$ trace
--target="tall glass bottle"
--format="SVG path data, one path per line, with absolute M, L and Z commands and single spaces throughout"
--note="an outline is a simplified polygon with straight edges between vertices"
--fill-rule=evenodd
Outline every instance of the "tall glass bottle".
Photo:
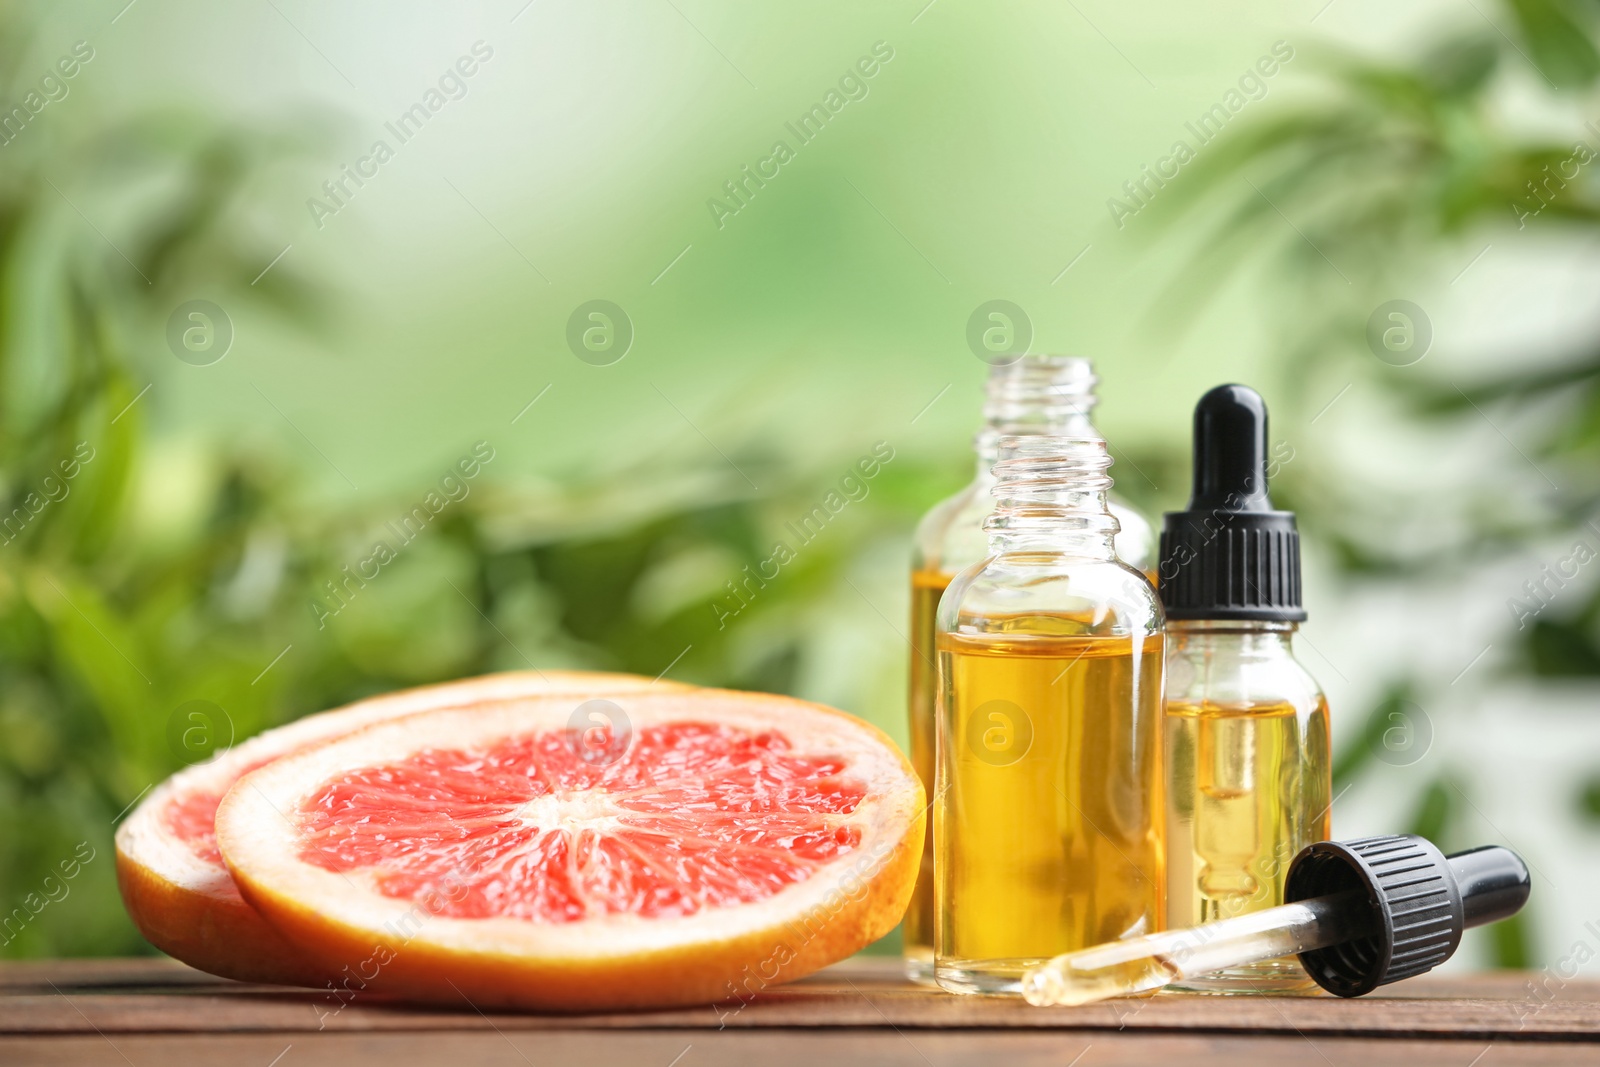
M 1267 412 L 1258 393 L 1231 384 L 1208 392 L 1195 408 L 1194 491 L 1187 511 L 1168 513 L 1162 538 L 1161 591 L 1168 615 L 1165 728 L 1169 810 L 1167 824 L 1168 919 L 1172 928 L 1185 927 L 1281 905 L 1288 864 L 1305 845 L 1330 838 L 1331 773 L 1328 710 L 1320 686 L 1294 657 L 1291 640 L 1305 614 L 1301 605 L 1298 536 L 1293 513 L 1275 510 L 1267 491 Z M 1296 958 L 1290 956 L 1184 981 L 1181 987 L 1210 992 L 1287 992 L 1314 987 Z
M 1063 952 L 1163 928 L 1165 889 L 1163 866 L 1164 779 L 1161 770 L 1163 611 L 1145 575 L 1115 558 L 1113 542 L 1119 523 L 1107 508 L 1110 456 L 1102 438 L 1029 435 L 1004 437 L 994 469 L 996 508 L 986 522 L 990 556 L 956 577 L 940 602 L 935 629 L 940 689 L 935 787 L 935 979 L 954 993 L 1018 993 L 1025 970 Z
M 955 574 L 987 557 L 989 538 L 982 525 L 994 509 L 992 469 L 998 458 L 998 441 L 1005 435 L 1045 434 L 1061 436 L 1099 437 L 1090 420 L 1097 378 L 1088 359 L 1051 355 L 1031 355 L 992 368 L 987 385 L 983 428 L 975 437 L 976 473 L 970 484 L 929 511 L 918 525 L 913 552 L 909 709 L 911 757 L 931 800 L 934 792 L 936 668 L 934 620 L 941 596 Z M 934 981 L 933 821 L 930 817 L 919 879 L 902 928 L 906 974 L 915 981 Z M 1118 558 L 1153 577 L 1156 543 L 1153 528 L 1138 512 L 1111 497 L 1110 510 L 1121 526 L 1114 542 Z

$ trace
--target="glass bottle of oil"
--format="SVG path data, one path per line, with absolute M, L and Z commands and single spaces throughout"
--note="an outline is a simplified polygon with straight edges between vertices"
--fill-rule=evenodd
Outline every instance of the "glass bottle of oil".
M 938 606 L 935 638 L 940 686 L 935 795 L 935 978 L 947 991 L 1018 994 L 1024 972 L 1058 953 L 1163 928 L 1165 888 L 1163 861 L 1164 779 L 1161 772 L 1162 609 L 1146 576 L 1116 558 L 1112 540 L 1119 526 L 1106 504 L 1111 459 L 1102 438 L 1029 435 L 1003 437 L 994 469 L 996 508 L 987 520 L 990 557 L 955 577 Z
M 1208 392 L 1195 408 L 1194 487 L 1188 510 L 1165 516 L 1159 585 L 1168 616 L 1165 728 L 1168 809 L 1167 828 L 1168 921 L 1177 929 L 1280 905 L 1289 862 L 1306 845 L 1330 838 L 1331 773 L 1327 706 L 1319 685 L 1294 657 L 1291 640 L 1305 613 L 1301 605 L 1298 534 L 1293 513 L 1275 510 L 1267 492 L 1267 411 L 1258 393 L 1231 384 Z M 1207 992 L 1290 992 L 1314 988 L 1297 959 L 1287 957 L 1183 981 L 1178 987 Z
M 1044 434 L 1085 437 L 1099 436 L 1090 420 L 1096 380 L 1090 360 L 1056 355 L 1029 355 L 992 368 L 987 384 L 983 429 L 976 435 L 977 471 L 972 483 L 928 512 L 918 526 L 913 553 L 909 712 L 911 756 L 931 799 L 934 791 L 936 662 L 933 621 L 941 596 L 955 574 L 988 556 L 988 536 L 982 525 L 994 508 L 992 467 L 998 458 L 998 441 L 1005 435 Z M 929 818 L 921 872 L 902 928 L 906 974 L 915 981 L 933 982 L 934 927 L 932 822 Z M 1138 512 L 1112 497 L 1109 507 L 1121 526 L 1114 539 L 1117 557 L 1154 578 L 1156 538 L 1152 526 Z

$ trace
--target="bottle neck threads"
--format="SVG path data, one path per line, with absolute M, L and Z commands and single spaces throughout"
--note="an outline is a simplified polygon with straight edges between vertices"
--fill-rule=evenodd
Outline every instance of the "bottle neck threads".
M 1097 381 L 1090 359 L 1054 355 L 1026 355 L 1006 364 L 992 366 L 987 382 L 984 409 L 985 425 L 975 439 L 981 477 L 987 477 L 992 466 L 998 461 L 1000 440 L 1009 435 L 1042 434 L 1069 437 L 1098 437 L 1089 417 L 1096 402 L 1094 391 Z
M 990 553 L 1041 552 L 1113 560 L 1113 538 L 1121 526 L 1107 508 L 1107 493 L 1113 482 L 1107 471 L 1112 462 L 1105 440 L 1095 436 L 1065 436 L 1032 433 L 999 437 L 993 470 L 996 507 L 983 524 L 990 537 Z

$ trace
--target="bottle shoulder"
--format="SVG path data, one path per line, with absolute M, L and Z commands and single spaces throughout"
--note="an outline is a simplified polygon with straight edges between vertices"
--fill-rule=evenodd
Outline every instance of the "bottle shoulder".
M 991 556 L 957 574 L 942 599 L 938 614 L 938 629 L 945 633 L 1030 633 L 1045 636 L 1069 635 L 1145 637 L 1162 633 L 1165 618 L 1159 599 L 1143 574 L 1117 559 L 1085 559 L 1024 552 Z
M 1114 539 L 1118 557 L 1134 569 L 1146 574 L 1153 574 L 1157 565 L 1158 542 L 1154 528 L 1141 512 L 1113 495 L 1108 499 L 1108 509 L 1118 520 L 1120 528 Z
M 1325 694 L 1316 679 L 1287 646 L 1273 649 L 1240 649 L 1236 642 L 1199 639 L 1185 635 L 1167 641 L 1166 690 L 1168 704 L 1239 709 L 1285 707 L 1305 716 L 1326 708 Z
M 930 509 L 919 522 L 914 537 L 914 563 L 917 569 L 930 569 L 953 575 L 987 556 L 988 539 L 982 523 L 993 510 L 994 501 L 985 487 L 974 481 Z

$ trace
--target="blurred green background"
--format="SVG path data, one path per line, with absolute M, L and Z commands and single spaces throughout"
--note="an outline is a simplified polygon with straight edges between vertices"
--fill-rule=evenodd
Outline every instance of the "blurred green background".
M 904 739 L 908 539 L 918 515 L 968 480 L 985 364 L 966 346 L 966 320 L 984 300 L 1013 300 L 1031 319 L 1035 350 L 1093 356 L 1120 492 L 1153 515 L 1184 503 L 1190 405 L 1211 384 L 1245 380 L 1269 398 L 1275 439 L 1293 451 L 1273 490 L 1302 516 L 1311 620 L 1299 647 L 1335 709 L 1339 835 L 1419 828 L 1447 846 L 1513 843 L 1536 867 L 1535 907 L 1473 941 L 1451 966 L 1543 966 L 1572 958 L 1600 876 L 1600 523 L 1600 187 L 1600 7 L 1588 0 L 1153 4 L 900 2 L 745 5 L 699 1 L 421 5 L 73 1 L 0 5 L 0 462 L 9 525 L 0 536 L 0 910 L 10 914 L 82 840 L 98 851 L 70 888 L 0 946 L 6 956 L 149 953 L 120 909 L 110 858 L 114 822 L 153 782 L 235 738 L 379 690 L 525 665 L 603 668 L 797 694 L 854 711 Z M 895 458 L 749 607 L 728 619 L 727 583 L 881 441 Z M 343 606 L 326 591 L 473 449 L 493 457 L 416 540 Z M 633 336 L 623 358 L 577 358 L 568 321 L 592 299 L 620 306 Z M 869 55 L 877 68 L 804 144 L 790 129 Z M 747 166 L 772 175 L 738 202 L 724 190 Z

